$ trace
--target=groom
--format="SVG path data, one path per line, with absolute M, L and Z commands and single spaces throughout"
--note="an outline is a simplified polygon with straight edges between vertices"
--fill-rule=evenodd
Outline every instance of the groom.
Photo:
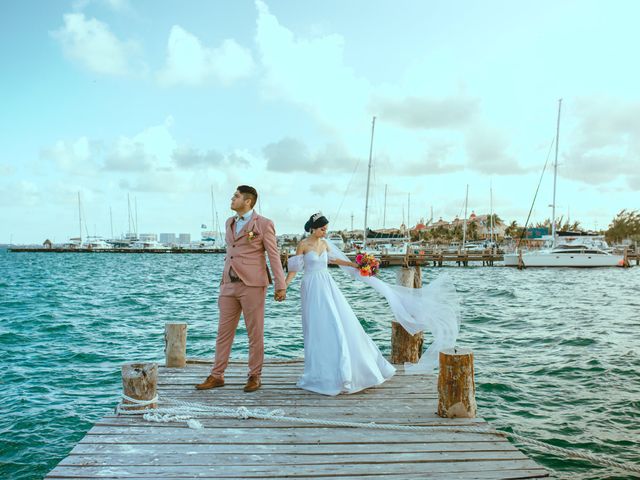
M 264 357 L 264 311 L 267 286 L 271 283 L 271 277 L 266 263 L 265 252 L 268 256 L 275 283 L 274 300 L 283 301 L 286 296 L 285 278 L 276 241 L 275 229 L 272 221 L 257 214 L 253 209 L 257 201 L 258 194 L 254 187 L 241 185 L 236 190 L 231 200 L 231 209 L 237 213 L 226 221 L 226 240 L 227 248 L 218 301 L 219 311 L 219 320 L 214 363 L 211 373 L 203 383 L 196 385 L 196 389 L 203 390 L 224 386 L 224 373 L 227 366 L 234 336 L 242 312 L 249 338 L 249 356 L 248 360 L 249 376 L 243 391 L 252 392 L 261 387 L 261 374 Z

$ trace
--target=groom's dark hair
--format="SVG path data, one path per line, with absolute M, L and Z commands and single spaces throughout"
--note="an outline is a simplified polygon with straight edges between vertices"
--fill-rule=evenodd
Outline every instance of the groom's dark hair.
M 258 198 L 258 194 L 255 188 L 247 185 L 241 185 L 237 187 L 237 191 L 241 193 L 244 199 L 249 199 L 251 208 L 254 208 Z

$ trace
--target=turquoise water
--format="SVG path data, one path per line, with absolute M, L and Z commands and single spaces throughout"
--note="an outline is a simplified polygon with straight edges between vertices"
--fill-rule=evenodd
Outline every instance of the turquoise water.
M 97 419 L 113 409 L 119 398 L 121 364 L 135 359 L 163 361 L 163 333 L 165 321 L 185 321 L 189 323 L 188 356 L 212 356 L 215 339 L 217 280 L 223 263 L 219 255 L 60 254 L 0 252 L 0 406 L 0 478 L 23 479 L 41 478 L 70 451 Z M 640 464 L 640 268 L 583 270 L 547 269 L 519 271 L 505 268 L 424 268 L 425 282 L 445 271 L 453 277 L 463 302 L 463 323 L 459 344 L 474 349 L 478 401 L 481 415 L 497 427 L 565 447 L 574 447 Z M 265 323 L 266 355 L 297 358 L 303 353 L 297 280 L 290 291 L 287 303 L 268 303 Z M 389 353 L 389 310 L 370 288 L 352 283 L 338 271 L 333 272 L 366 329 L 385 353 Z M 563 479 L 623 479 L 629 475 L 578 461 L 565 460 L 521 446 L 524 451 Z M 233 351 L 238 356 L 247 352 L 246 331 L 240 327 Z M 382 278 L 393 280 L 395 272 L 391 269 L 381 271 Z

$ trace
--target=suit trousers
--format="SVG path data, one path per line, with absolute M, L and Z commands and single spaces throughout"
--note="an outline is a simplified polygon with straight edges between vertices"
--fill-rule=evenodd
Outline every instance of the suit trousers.
M 264 318 L 265 300 L 267 287 L 250 287 L 239 281 L 237 282 L 226 282 L 221 285 L 218 301 L 219 311 L 219 321 L 214 364 L 211 374 L 218 378 L 224 378 L 224 373 L 227 367 L 232 346 L 241 313 L 243 315 L 249 339 L 249 356 L 248 361 L 249 375 L 261 375 L 264 358 Z

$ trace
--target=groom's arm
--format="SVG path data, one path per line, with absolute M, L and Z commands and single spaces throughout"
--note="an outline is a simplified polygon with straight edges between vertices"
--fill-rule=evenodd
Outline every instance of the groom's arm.
M 265 231 L 263 235 L 263 243 L 268 256 L 272 274 L 274 281 L 274 287 L 276 291 L 281 291 L 286 289 L 285 276 L 281 262 L 280 253 L 278 248 L 274 224 L 271 220 L 268 220 Z

